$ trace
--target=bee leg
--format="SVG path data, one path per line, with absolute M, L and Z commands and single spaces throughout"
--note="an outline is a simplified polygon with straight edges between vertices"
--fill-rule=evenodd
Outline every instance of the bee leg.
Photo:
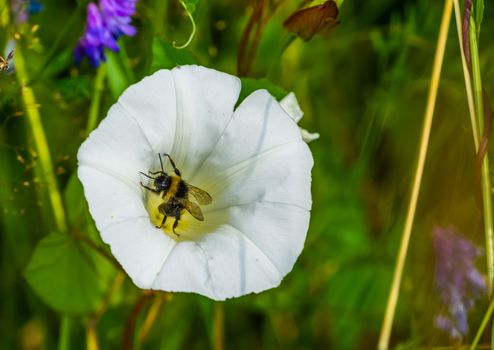
M 180 177 L 181 175 L 180 171 L 176 168 L 175 164 L 170 155 L 166 153 L 164 153 L 164 156 L 168 157 L 169 160 L 171 164 L 176 175 Z
M 140 181 L 140 185 L 146 189 L 153 192 L 158 193 L 160 192 L 155 190 L 145 185 L 141 182 Z
M 178 237 L 181 235 L 177 233 L 176 232 L 175 230 L 178 225 L 178 220 L 176 217 L 172 228 L 173 233 Z
M 167 215 L 164 215 L 163 219 L 160 225 L 161 226 L 156 226 L 156 228 L 162 228 L 164 225 L 167 219 Z

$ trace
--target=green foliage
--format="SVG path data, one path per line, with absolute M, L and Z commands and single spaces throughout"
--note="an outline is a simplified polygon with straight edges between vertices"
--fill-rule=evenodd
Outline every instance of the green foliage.
M 86 314 L 95 310 L 99 303 L 104 291 L 104 286 L 101 275 L 98 271 L 99 265 L 103 263 L 101 258 L 95 256 L 93 251 L 72 236 L 62 233 L 51 233 L 37 244 L 32 257 L 24 273 L 29 284 L 42 300 L 57 311 L 66 314 Z
M 194 64 L 198 64 L 198 62 L 191 52 L 186 49 L 179 50 L 175 49 L 172 45 L 158 38 L 154 38 L 152 46 L 152 54 L 151 71 L 149 72 L 154 72 L 160 69 L 171 69 L 177 66 L 181 65 Z
M 184 3 L 186 8 L 188 12 L 193 13 L 195 11 L 197 4 L 200 1 L 198 0 L 183 0 L 183 4 Z

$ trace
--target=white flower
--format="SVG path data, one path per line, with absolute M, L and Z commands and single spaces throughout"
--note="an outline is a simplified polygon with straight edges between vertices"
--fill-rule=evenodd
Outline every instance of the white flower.
M 280 105 L 291 118 L 298 124 L 302 118 L 304 114 L 300 107 L 295 95 L 293 92 L 290 92 L 280 101 Z M 302 138 L 305 142 L 309 143 L 319 138 L 321 136 L 317 133 L 311 133 L 306 130 L 299 127 Z
M 312 156 L 296 125 L 268 92 L 259 90 L 251 94 L 234 110 L 240 91 L 240 80 L 233 76 L 199 66 L 183 66 L 170 70 L 161 70 L 128 88 L 98 127 L 82 145 L 78 153 L 79 167 L 78 171 L 92 215 L 104 241 L 109 244 L 114 255 L 139 288 L 183 292 L 194 292 L 219 300 L 274 288 L 292 268 L 303 247 L 309 222 L 311 203 L 310 185 L 311 181 Z M 185 182 L 208 192 L 212 198 L 212 204 L 200 205 L 205 221 L 199 221 L 183 210 L 177 229 L 178 237 L 171 230 L 173 218 L 167 219 L 164 229 L 157 228 L 163 217 L 156 207 L 164 201 L 159 195 L 145 189 L 139 183 L 153 187 L 153 182 L 139 172 L 160 171 L 158 154 L 170 153 Z M 163 158 L 167 174 L 173 174 L 168 160 Z

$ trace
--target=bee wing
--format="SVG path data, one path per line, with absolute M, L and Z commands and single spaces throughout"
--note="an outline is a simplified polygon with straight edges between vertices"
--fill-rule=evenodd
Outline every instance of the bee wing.
M 195 203 L 183 198 L 175 198 L 175 200 L 179 203 L 195 218 L 200 221 L 203 221 L 204 219 L 202 212 L 199 206 Z
M 204 205 L 210 204 L 212 202 L 212 198 L 211 197 L 207 192 L 189 184 L 185 184 L 187 185 L 188 193 L 194 197 L 199 204 Z

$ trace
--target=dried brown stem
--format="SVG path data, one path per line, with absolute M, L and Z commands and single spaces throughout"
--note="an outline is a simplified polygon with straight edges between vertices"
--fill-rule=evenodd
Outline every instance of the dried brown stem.
M 129 317 L 126 322 L 122 342 L 122 350 L 131 350 L 133 346 L 133 337 L 136 323 L 139 315 L 142 309 L 146 303 L 155 293 L 151 291 L 144 291 L 135 304 Z
M 471 64 L 470 43 L 469 36 L 469 27 L 471 12 L 472 0 L 465 0 L 464 3 L 463 17 L 462 32 L 462 36 L 463 46 L 465 57 L 470 74 L 472 69 Z

